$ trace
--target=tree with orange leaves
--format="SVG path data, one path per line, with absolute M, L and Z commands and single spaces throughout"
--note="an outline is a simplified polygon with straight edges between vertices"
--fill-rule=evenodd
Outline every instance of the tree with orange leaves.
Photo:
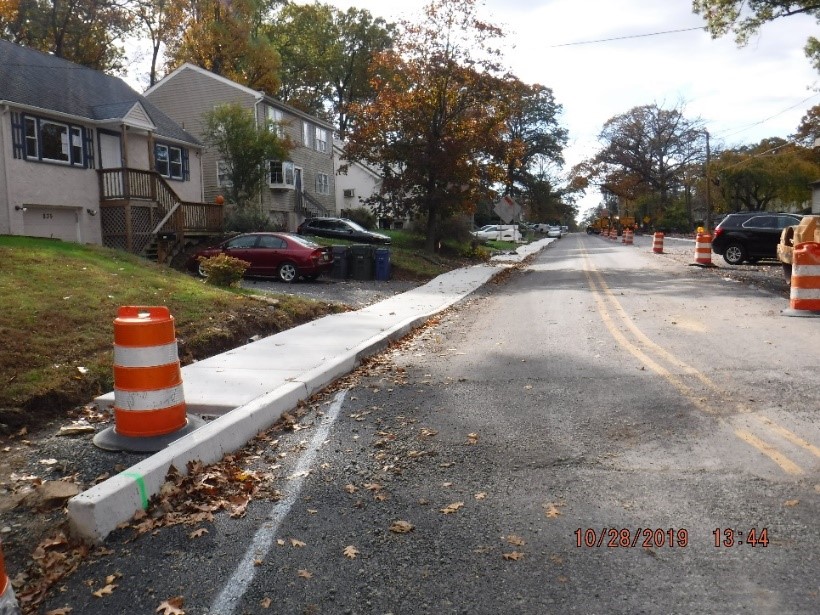
M 397 215 L 414 214 L 425 219 L 426 251 L 434 251 L 440 239 L 440 222 L 458 213 L 471 212 L 478 198 L 488 193 L 492 185 L 504 183 L 505 165 L 492 154 L 498 150 L 505 127 L 504 105 L 498 96 L 503 76 L 497 50 L 491 44 L 503 35 L 500 29 L 478 18 L 475 0 L 433 0 L 425 9 L 424 20 L 419 24 L 403 23 L 395 48 L 378 54 L 373 64 L 371 81 L 375 95 L 369 100 L 354 105 L 350 116 L 357 118 L 345 150 L 346 159 L 366 162 L 383 170 L 383 185 L 379 205 Z

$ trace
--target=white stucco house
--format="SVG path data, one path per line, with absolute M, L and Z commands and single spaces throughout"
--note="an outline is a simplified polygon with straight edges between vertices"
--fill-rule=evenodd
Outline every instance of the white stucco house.
M 0 40 L 0 234 L 47 237 L 82 243 L 92 243 L 142 253 L 161 242 L 181 242 L 185 232 L 218 232 L 222 227 L 221 207 L 203 203 L 201 143 L 120 79 L 23 46 Z

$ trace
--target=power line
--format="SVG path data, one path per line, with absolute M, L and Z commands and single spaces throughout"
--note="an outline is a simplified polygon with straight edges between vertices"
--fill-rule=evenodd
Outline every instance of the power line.
M 735 135 L 760 125 L 783 114 L 784 113 L 800 106 L 812 99 L 820 96 L 820 92 L 816 92 L 816 93 L 789 107 L 778 112 L 773 115 L 730 133 L 724 135 L 725 131 L 718 134 L 723 138 L 727 138 Z
M 562 47 L 583 45 L 614 41 L 663 35 L 669 34 L 680 33 L 698 30 L 705 30 L 704 26 L 688 28 L 664 31 L 642 34 L 624 36 L 586 41 L 582 41 L 553 45 L 548 48 L 555 48 Z

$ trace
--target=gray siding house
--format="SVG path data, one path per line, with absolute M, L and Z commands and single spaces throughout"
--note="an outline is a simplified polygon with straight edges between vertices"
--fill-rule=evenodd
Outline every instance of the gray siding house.
M 221 230 L 221 208 L 202 204 L 201 160 L 202 146 L 199 141 L 120 79 L 35 50 L 0 40 L 0 234 L 48 237 L 76 242 L 102 244 L 139 253 L 158 248 L 159 237 L 182 239 L 185 230 Z
M 273 98 L 194 65 L 184 64 L 146 91 L 145 95 L 151 102 L 189 131 L 201 139 L 205 122 L 204 115 L 221 104 L 238 104 L 252 111 L 260 127 L 268 120 L 277 123 L 282 137 L 288 136 L 293 146 L 287 160 L 270 160 L 267 172 L 268 181 L 260 197 L 260 205 L 275 225 L 284 230 L 294 231 L 304 218 L 320 215 L 337 215 L 332 139 L 333 125 L 289 106 Z M 211 201 L 223 192 L 222 185 L 221 162 L 216 151 L 206 148 L 203 158 L 203 174 L 206 200 Z

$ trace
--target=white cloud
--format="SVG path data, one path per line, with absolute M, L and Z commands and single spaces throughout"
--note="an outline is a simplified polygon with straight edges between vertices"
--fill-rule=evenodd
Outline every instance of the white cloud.
M 801 15 L 767 23 L 745 48 L 737 48 L 731 35 L 714 41 L 702 30 L 643 37 L 651 33 L 703 27 L 702 17 L 691 13 L 691 0 L 486 0 L 483 12 L 489 21 L 502 26 L 507 34 L 504 50 L 508 66 L 522 80 L 551 87 L 564 110 L 563 122 L 570 132 L 570 143 L 565 155 L 568 167 L 593 154 L 598 146 L 596 136 L 606 120 L 639 105 L 655 103 L 670 105 L 683 101 L 690 116 L 703 118 L 716 143 L 723 139 L 730 145 L 755 142 L 770 136 L 786 136 L 794 131 L 807 109 L 820 102 L 820 95 L 815 88 L 818 76 L 802 53 L 807 37 L 817 33 L 816 20 Z M 353 5 L 393 22 L 403 18 L 418 19 L 426 0 L 323 0 L 343 10 Z M 621 37 L 633 37 L 583 45 L 558 45 Z M 580 206 L 595 206 L 598 196 L 590 195 Z
M 570 133 L 570 143 L 565 155 L 569 166 L 595 153 L 598 145 L 596 137 L 605 121 L 638 105 L 654 103 L 672 105 L 682 101 L 690 117 L 702 117 L 717 143 L 724 139 L 728 145 L 755 142 L 770 136 L 786 136 L 794 131 L 808 108 L 820 102 L 820 96 L 814 88 L 818 78 L 802 51 L 807 38 L 818 30 L 814 18 L 798 16 L 767 23 L 745 48 L 737 48 L 731 35 L 714 41 L 704 30 L 645 36 L 652 33 L 703 27 L 703 19 L 691 12 L 691 1 L 623 0 L 487 0 L 484 11 L 490 20 L 503 26 L 509 38 L 504 50 L 510 69 L 522 80 L 551 87 L 564 109 L 563 120 Z M 417 15 L 426 3 L 422 0 L 395 0 L 388 5 L 380 0 L 331 0 L 337 7 L 357 6 L 390 20 Z M 584 45 L 557 45 L 621 37 L 634 37 Z M 598 196 L 590 194 L 581 207 L 595 206 Z

